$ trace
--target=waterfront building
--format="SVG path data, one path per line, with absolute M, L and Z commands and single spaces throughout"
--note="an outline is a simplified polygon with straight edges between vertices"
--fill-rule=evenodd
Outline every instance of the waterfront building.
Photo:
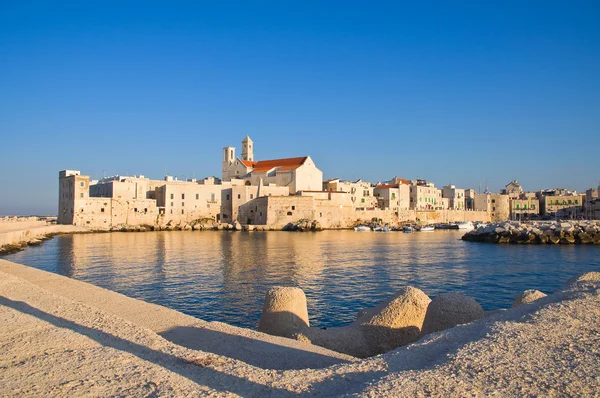
M 465 189 L 456 188 L 456 186 L 452 185 L 447 185 L 442 188 L 442 197 L 448 199 L 448 209 L 457 210 L 462 210 L 466 209 Z
M 531 219 L 535 219 L 539 216 L 540 212 L 540 208 L 539 201 L 536 197 L 527 196 L 522 194 L 520 198 L 516 199 L 510 199 L 510 219 L 513 220 L 525 221 Z
M 401 184 L 383 184 L 375 186 L 373 192 L 378 201 L 378 207 L 381 209 L 386 209 L 397 213 L 401 211 L 409 210 L 410 206 L 410 185 L 399 183 Z
M 254 161 L 254 143 L 248 136 L 242 142 L 242 158 L 236 158 L 235 153 L 235 148 L 230 146 L 223 148 L 222 175 L 222 181 L 228 181 L 235 179 L 242 179 L 249 185 L 257 185 L 261 184 L 268 185 L 285 186 L 289 188 L 289 193 L 293 194 L 302 190 L 322 190 L 323 172 L 317 168 L 310 156 L 301 157 Z
M 583 205 L 585 200 L 585 195 L 543 195 L 540 200 L 541 214 L 548 218 L 562 218 L 577 219 L 585 216 L 583 209 Z
M 411 181 L 410 190 L 410 209 L 417 210 L 442 210 L 447 209 L 447 203 L 445 206 L 442 200 L 442 194 L 440 189 L 436 188 L 433 183 L 420 179 Z
M 336 192 L 344 192 L 350 194 L 351 205 L 356 209 L 360 210 L 375 209 L 378 205 L 378 199 L 374 194 L 374 187 L 371 183 L 360 180 L 354 182 L 348 181 L 343 181 L 337 178 L 324 181 L 322 185 L 323 187 L 323 191 Z

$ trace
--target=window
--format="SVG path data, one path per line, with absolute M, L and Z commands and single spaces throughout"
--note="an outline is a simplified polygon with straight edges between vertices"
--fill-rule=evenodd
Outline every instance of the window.
M 516 209 L 519 209 L 520 207 L 520 205 L 518 204 L 516 204 Z
M 134 208 L 133 211 L 136 212 L 137 212 L 137 208 Z
M 365 203 L 365 199 L 363 197 L 361 200 L 362 203 Z
M 185 205 L 184 201 L 183 203 L 182 201 L 182 207 L 186 206 Z
M 174 194 L 171 194 L 170 197 L 170 199 L 174 199 Z
M 239 199 L 241 199 L 241 194 L 238 194 L 237 197 Z
M 392 193 L 392 199 L 396 199 L 396 194 L 394 193 Z
M 84 197 L 84 193 L 80 193 L 80 198 L 83 198 Z
M 574 204 L 578 205 L 576 204 L 579 204 L 577 199 L 576 201 L 575 199 Z
M 495 211 L 496 211 L 496 207 L 494 206 L 492 210 Z
M 230 200 L 230 197 L 228 193 L 226 196 L 226 200 Z
M 200 199 L 199 198 L 199 194 L 196 194 L 196 200 Z
M 568 200 L 568 204 L 572 204 L 572 200 Z
M 253 199 L 254 197 L 254 195 L 252 194 L 250 194 L 250 199 Z
M 529 207 L 533 210 L 535 210 L 536 206 L 533 204 Z
M 174 206 L 174 202 L 171 202 L 171 206 L 173 207 Z
M 85 185 L 85 184 L 82 180 L 80 183 L 81 188 L 82 187 L 86 186 Z
M 181 198 L 182 200 L 185 199 L 185 194 L 181 194 Z
M 295 206 L 291 206 L 292 210 L 295 210 Z
M 495 199 L 492 199 L 492 203 L 495 203 Z
M 527 210 L 527 204 L 524 204 L 523 207 L 524 210 Z
M 106 209 L 102 208 L 100 209 L 101 213 L 104 213 L 106 211 L 104 210 Z
M 147 213 L 148 211 L 148 209 L 146 208 L 144 208 L 144 213 Z
M 181 212 L 181 214 L 184 214 L 184 209 L 182 209 Z
M 293 213 L 290 211 L 288 212 L 287 213 L 288 216 L 292 216 Z

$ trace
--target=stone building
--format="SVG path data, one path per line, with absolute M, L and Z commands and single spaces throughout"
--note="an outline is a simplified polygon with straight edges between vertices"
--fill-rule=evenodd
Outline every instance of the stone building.
M 250 185 L 272 185 L 288 187 L 290 195 L 302 190 L 321 190 L 322 186 L 323 174 L 316 166 L 310 156 L 268 160 L 254 161 L 253 141 L 247 136 L 242 142 L 242 158 L 235 157 L 235 147 L 223 147 L 222 176 L 222 181 L 230 181 L 234 179 L 240 179 L 245 181 Z
M 374 188 L 371 183 L 360 180 L 354 182 L 348 181 L 343 181 L 339 179 L 331 179 L 323 182 L 323 191 L 334 192 L 342 192 L 350 194 L 351 206 L 357 209 L 363 210 L 376 208 L 378 205 L 378 200 L 374 193 Z
M 410 209 L 410 186 L 405 184 L 382 184 L 374 187 L 373 192 L 378 201 L 378 207 L 382 209 L 387 209 L 396 212 L 408 210 Z
M 522 187 L 518 182 L 517 180 L 513 180 L 508 184 L 505 187 L 501 192 L 501 194 L 507 195 L 511 198 L 514 199 L 518 199 L 524 191 Z
M 537 198 L 529 196 L 529 197 L 521 195 L 523 196 L 518 199 L 510 199 L 510 219 L 513 220 L 525 221 L 531 219 L 536 219 L 540 214 L 540 208 L 539 201 Z
M 440 189 L 436 188 L 433 183 L 422 180 L 412 180 L 410 187 L 410 209 L 417 210 L 440 210 L 447 209 L 447 202 L 445 206 L 442 198 L 442 193 Z
M 462 210 L 466 209 L 465 189 L 456 188 L 454 185 L 447 185 L 442 188 L 442 197 L 448 199 L 448 209 L 457 210 Z
M 585 195 L 543 195 L 540 201 L 541 214 L 548 218 L 560 218 L 577 219 L 585 216 L 583 205 L 585 200 Z

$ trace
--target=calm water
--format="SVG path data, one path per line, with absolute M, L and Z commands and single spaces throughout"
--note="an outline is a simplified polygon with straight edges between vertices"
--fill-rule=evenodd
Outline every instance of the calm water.
M 431 297 L 448 292 L 458 292 L 475 297 L 486 310 L 509 307 L 516 295 L 526 289 L 535 288 L 549 293 L 558 289 L 568 277 L 581 272 L 600 269 L 600 246 L 516 246 L 480 244 L 460 241 L 462 233 L 457 231 L 438 231 L 431 233 L 359 233 L 352 231 L 326 231 L 318 233 L 260 232 L 247 233 L 174 231 L 170 232 L 94 234 L 58 236 L 38 247 L 31 247 L 22 252 L 3 257 L 8 260 L 64 275 L 150 302 L 162 305 L 208 321 L 217 320 L 244 327 L 255 327 L 258 323 L 265 291 L 275 285 L 300 286 L 307 294 L 311 326 L 337 326 L 351 322 L 358 310 L 375 305 L 399 288 L 409 285 L 418 287 Z

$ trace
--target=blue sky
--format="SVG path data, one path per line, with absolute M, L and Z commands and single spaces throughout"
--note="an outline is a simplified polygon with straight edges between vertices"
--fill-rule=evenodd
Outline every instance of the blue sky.
M 489 187 L 495 192 L 515 177 L 529 190 L 560 186 L 580 190 L 598 185 L 600 140 L 600 3 L 571 1 L 313 2 L 148 2 L 118 1 L 37 2 L 4 0 L 0 4 L 0 139 L 0 214 L 56 214 L 59 169 L 77 169 L 92 176 L 140 173 L 159 180 L 167 173 L 181 177 L 220 175 L 222 146 L 239 146 L 245 134 L 253 137 L 257 159 L 311 155 L 326 178 L 361 179 L 375 182 L 396 177 L 429 179 L 440 186 L 450 183 L 467 188 Z

